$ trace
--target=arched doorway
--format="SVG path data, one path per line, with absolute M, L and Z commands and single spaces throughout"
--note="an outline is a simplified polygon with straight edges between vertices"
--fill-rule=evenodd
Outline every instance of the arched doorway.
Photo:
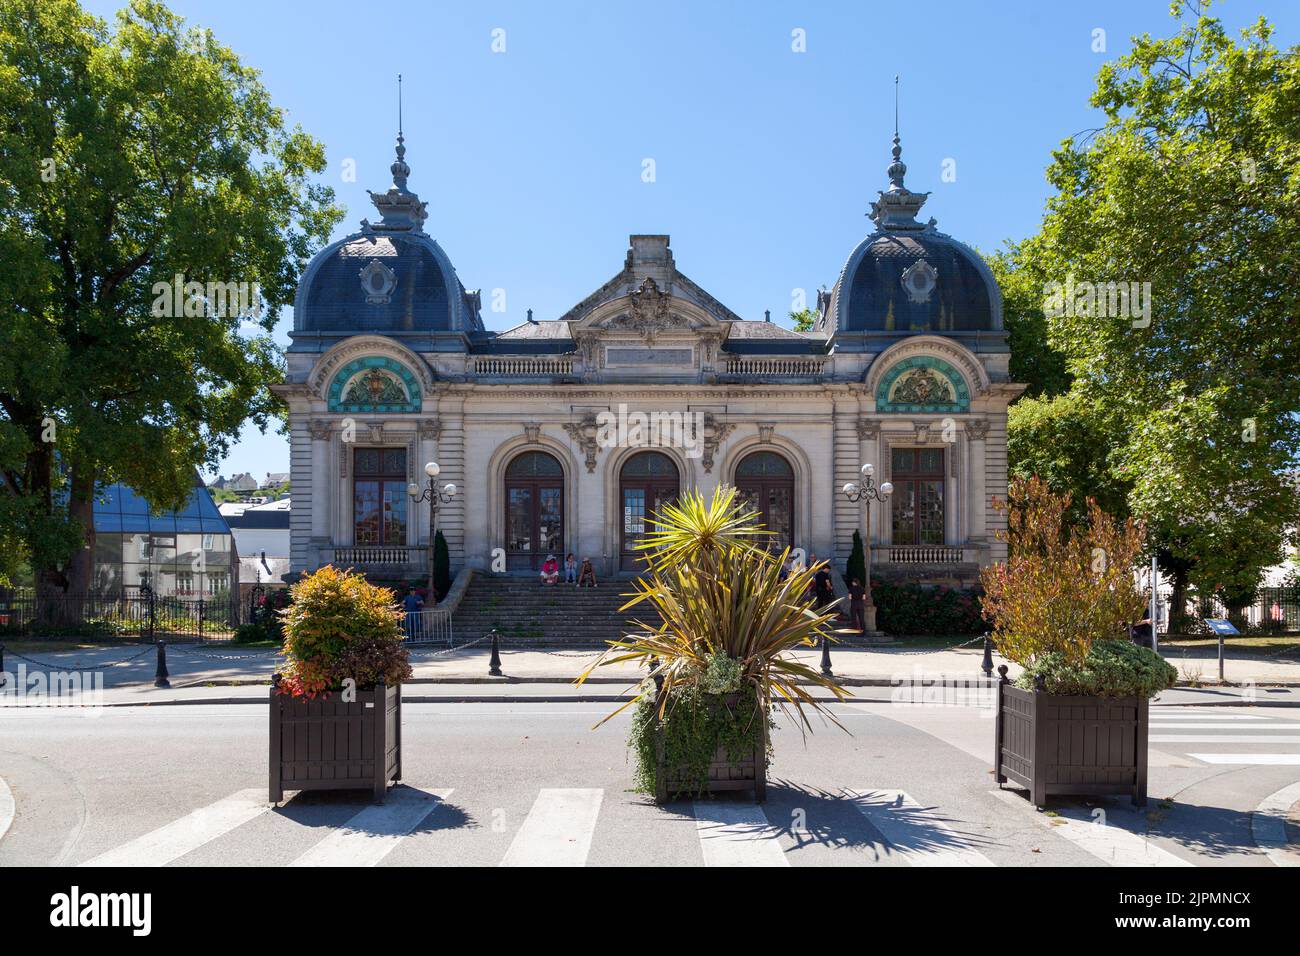
M 746 456 L 737 464 L 734 483 L 738 490 L 738 498 L 747 503 L 757 512 L 764 527 L 771 532 L 770 546 L 777 550 L 794 546 L 794 470 L 783 456 L 771 451 L 757 451 Z
M 530 568 L 537 571 L 547 554 L 554 552 L 563 562 L 564 530 L 564 473 L 560 462 L 552 455 L 539 451 L 529 451 L 519 455 L 510 461 L 505 474 L 505 517 L 507 565 L 511 570 Z
M 620 536 L 620 569 L 625 570 L 638 570 L 640 552 L 635 549 L 636 543 L 650 527 L 647 520 L 663 505 L 676 499 L 679 492 L 679 474 L 677 466 L 669 456 L 661 452 L 645 451 L 631 456 L 620 469 L 620 497 L 622 521 Z

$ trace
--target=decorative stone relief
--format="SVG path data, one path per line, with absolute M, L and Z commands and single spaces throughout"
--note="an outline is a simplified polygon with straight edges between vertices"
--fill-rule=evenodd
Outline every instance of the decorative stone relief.
M 388 304 L 397 283 L 396 273 L 376 259 L 371 259 L 369 263 L 364 267 L 358 273 L 368 304 Z
M 680 316 L 671 314 L 671 293 L 660 289 L 653 277 L 647 276 L 638 288 L 629 294 L 630 313 L 616 317 L 606 325 L 611 329 L 627 329 L 638 333 L 650 344 L 659 332 L 672 328 L 689 328 L 689 322 Z
M 918 445 L 926 445 L 929 441 L 929 435 L 930 425 L 925 423 L 915 425 L 915 440 Z
M 424 419 L 419 422 L 418 430 L 419 438 L 427 440 L 437 440 L 440 434 L 442 426 L 438 419 Z
M 970 438 L 974 440 L 985 440 L 989 426 L 988 420 L 984 419 L 974 419 L 965 422 L 965 429 Z
M 585 456 L 585 464 L 589 473 L 595 472 L 599 447 L 596 437 L 598 430 L 597 422 L 595 413 L 588 413 L 579 423 L 564 423 L 563 428 L 568 432 Z
M 775 424 L 761 423 L 757 425 L 760 441 L 766 444 L 772 443 L 775 428 Z
M 384 441 L 384 423 L 381 421 L 367 421 L 365 424 L 368 430 L 369 442 L 373 444 L 382 444 Z
M 535 444 L 539 442 L 541 426 L 539 423 L 527 423 L 523 426 L 527 442 L 531 444 Z
M 857 422 L 857 433 L 861 441 L 875 440 L 879 436 L 880 428 L 880 419 L 863 418 Z
M 330 422 L 321 420 L 314 420 L 309 423 L 309 428 L 312 441 L 329 441 L 332 430 L 332 426 Z
M 734 423 L 719 423 L 711 413 L 706 413 L 704 417 L 704 434 L 702 464 L 705 473 L 710 473 L 714 462 L 714 457 L 720 445 L 734 430 L 736 426 Z

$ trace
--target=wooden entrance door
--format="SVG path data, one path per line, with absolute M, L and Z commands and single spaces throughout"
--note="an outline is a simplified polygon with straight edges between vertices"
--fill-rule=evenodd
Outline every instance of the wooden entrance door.
M 662 506 L 675 500 L 680 490 L 679 471 L 671 458 L 662 452 L 646 451 L 635 454 L 625 462 L 620 472 L 620 504 L 621 510 L 620 549 L 620 570 L 638 570 L 645 566 L 635 545 L 652 526 L 649 520 Z
M 564 541 L 564 472 L 558 460 L 546 452 L 534 451 L 521 454 L 509 463 L 505 477 L 505 515 L 507 566 L 509 570 L 538 570 L 548 554 L 555 553 L 562 565 Z

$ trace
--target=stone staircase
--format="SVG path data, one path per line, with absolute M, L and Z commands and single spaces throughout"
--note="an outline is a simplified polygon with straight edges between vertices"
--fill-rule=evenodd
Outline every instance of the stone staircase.
M 638 615 L 649 622 L 657 619 L 652 609 L 643 604 L 624 615 L 617 610 L 629 599 L 623 595 L 633 589 L 630 579 L 603 580 L 598 588 L 576 588 L 571 585 L 539 586 L 535 578 L 493 576 L 480 573 L 474 575 L 452 618 L 455 643 L 461 644 L 478 638 L 496 628 L 505 647 L 564 645 L 578 647 L 605 647 L 605 641 L 621 637 L 630 625 L 631 615 Z

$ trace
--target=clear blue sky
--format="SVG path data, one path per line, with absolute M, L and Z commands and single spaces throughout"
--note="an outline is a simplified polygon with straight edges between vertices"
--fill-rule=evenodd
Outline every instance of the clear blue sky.
M 1167 0 L 952 2 L 933 3 L 643 2 L 390 3 L 172 0 L 171 7 L 189 21 L 209 27 L 261 74 L 276 103 L 327 147 L 330 183 L 348 211 L 336 239 L 374 213 L 364 190 L 387 188 L 396 123 L 396 73 L 403 73 L 410 187 L 430 204 L 426 228 L 448 252 L 465 287 L 482 289 L 488 328 L 511 328 L 532 308 L 538 318 L 556 318 L 620 269 L 630 233 L 670 233 L 678 267 L 744 318 L 786 318 L 793 290 L 830 286 L 855 243 L 870 230 L 865 214 L 885 179 L 893 122 L 893 78 L 901 74 L 901 131 L 910 188 L 933 191 L 925 212 L 946 232 L 986 250 L 1034 232 L 1048 191 L 1042 172 L 1059 141 L 1099 122 L 1087 103 L 1099 65 L 1127 50 L 1132 34 L 1171 35 Z M 1288 47 L 1300 38 L 1300 5 L 1288 0 L 1230 0 L 1215 11 L 1234 30 L 1263 13 L 1276 27 L 1275 42 Z M 287 443 L 249 428 L 220 471 L 287 471 Z M 506 289 L 507 312 L 490 312 L 491 289 Z M 109 17 L 120 2 L 91 0 L 86 8 Z M 656 163 L 657 182 L 641 181 L 645 158 Z M 956 162 L 956 182 L 940 180 L 946 159 Z M 1106 52 L 1092 52 L 1095 29 L 1105 30 Z M 796 28 L 806 35 L 806 53 L 791 50 Z M 356 182 L 343 181 L 343 162 L 355 160 Z M 504 30 L 505 53 L 491 50 L 496 29 Z M 284 344 L 293 319 L 286 312 L 277 334 Z

